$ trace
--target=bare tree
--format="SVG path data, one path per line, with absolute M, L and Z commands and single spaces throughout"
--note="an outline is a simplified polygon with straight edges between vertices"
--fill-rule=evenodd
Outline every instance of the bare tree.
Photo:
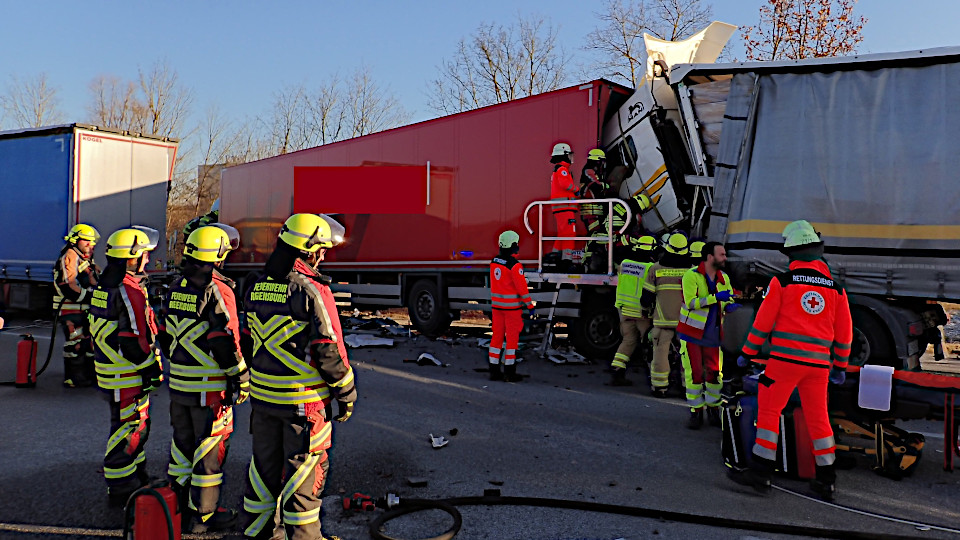
M 91 123 L 100 127 L 115 129 L 127 129 L 134 121 L 133 116 L 138 109 L 136 93 L 137 89 L 132 81 L 124 81 L 113 75 L 99 75 L 88 84 L 92 99 L 87 108 Z
M 756 60 L 798 59 L 818 57 L 849 55 L 855 53 L 863 38 L 862 29 L 868 19 L 852 14 L 857 0 L 769 0 L 760 9 L 760 20 L 757 26 L 746 27 L 743 31 L 747 59 Z
M 351 77 L 350 84 L 346 90 L 346 118 L 352 137 L 365 135 L 401 125 L 409 119 L 408 114 L 393 95 L 378 85 L 366 67 L 360 67 Z
M 147 71 L 139 69 L 139 83 L 141 94 L 140 106 L 143 108 L 141 132 L 168 137 L 182 134 L 183 124 L 189 114 L 193 98 L 193 91 L 180 84 L 178 73 L 165 61 L 158 61 Z
M 315 138 L 314 142 L 318 144 L 326 144 L 340 139 L 344 129 L 346 113 L 345 103 L 350 96 L 344 96 L 341 82 L 337 75 L 333 75 L 320 86 L 314 94 L 308 97 L 306 102 L 309 121 L 313 124 L 311 130 Z
M 59 108 L 58 89 L 50 85 L 46 73 L 41 73 L 34 77 L 23 80 L 15 75 L 11 75 L 4 95 L 0 96 L 0 106 L 7 117 L 14 123 L 15 127 L 39 127 L 63 122 L 63 114 Z
M 431 82 L 429 106 L 440 113 L 453 113 L 511 100 L 558 88 L 564 81 L 567 58 L 557 42 L 558 28 L 543 18 L 521 18 L 515 23 L 507 26 L 482 23 L 472 35 L 459 41 L 454 57 L 441 63 L 439 76 Z
M 303 149 L 309 146 L 312 126 L 308 126 L 306 89 L 303 84 L 287 86 L 274 94 L 274 98 L 266 124 L 271 146 L 276 154 L 282 154 Z
M 646 68 L 646 53 L 643 41 L 643 34 L 648 33 L 661 39 L 673 41 L 685 39 L 706 27 L 712 20 L 712 8 L 698 0 L 606 0 L 602 11 L 596 14 L 601 24 L 588 35 L 584 49 L 595 51 L 599 57 L 599 66 L 606 76 L 624 81 L 635 87 L 642 82 Z

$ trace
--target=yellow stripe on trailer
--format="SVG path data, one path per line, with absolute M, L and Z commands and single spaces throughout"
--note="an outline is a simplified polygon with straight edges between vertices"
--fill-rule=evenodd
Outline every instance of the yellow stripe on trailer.
M 838 238 L 873 238 L 880 239 L 889 238 L 919 240 L 954 240 L 960 236 L 960 225 L 893 225 L 871 224 L 845 224 L 810 222 L 816 230 L 826 236 Z M 783 230 L 790 222 L 774 220 L 742 220 L 728 223 L 728 234 L 760 233 L 781 234 Z

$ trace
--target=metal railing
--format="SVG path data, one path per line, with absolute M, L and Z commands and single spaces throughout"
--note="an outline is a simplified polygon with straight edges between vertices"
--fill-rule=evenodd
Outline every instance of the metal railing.
M 536 206 L 538 210 L 537 234 L 538 238 L 538 272 L 543 273 L 543 242 L 561 240 L 607 242 L 607 275 L 613 275 L 613 245 L 616 238 L 613 229 L 612 219 L 608 218 L 613 214 L 613 205 L 618 204 L 624 208 L 626 212 L 625 224 L 615 234 L 623 234 L 630 226 L 633 219 L 632 211 L 626 201 L 618 198 L 598 199 L 550 200 L 531 202 L 526 208 L 523 215 L 525 228 L 529 234 L 535 234 L 529 222 L 529 211 Z M 607 237 L 549 237 L 543 236 L 543 206 L 596 204 L 603 203 L 607 204 Z

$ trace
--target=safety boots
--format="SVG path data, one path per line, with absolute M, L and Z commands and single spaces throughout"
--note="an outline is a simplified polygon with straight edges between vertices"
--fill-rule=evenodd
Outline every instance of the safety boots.
M 501 372 L 501 367 L 499 363 L 495 364 L 490 363 L 489 366 L 489 377 L 491 381 L 502 381 L 504 378 L 502 370 Z
M 520 382 L 523 378 L 518 374 L 516 372 L 516 364 L 511 364 L 504 367 L 503 376 L 503 380 L 507 382 Z
M 613 368 L 612 373 L 611 386 L 630 386 L 634 383 L 626 378 L 626 368 Z
M 702 426 L 704 422 L 704 418 L 703 407 L 699 408 L 691 408 L 689 417 L 687 427 L 692 430 L 699 430 Z
M 728 470 L 728 477 L 738 484 L 750 487 L 759 493 L 764 494 L 768 494 L 772 486 L 771 481 L 774 465 L 772 461 L 760 458 L 754 455 L 753 462 L 750 466 L 743 470 L 731 469 Z
M 829 465 L 827 466 L 817 466 L 815 479 L 810 481 L 810 486 L 813 491 L 824 500 L 828 501 L 833 500 L 836 492 L 835 482 L 836 478 L 835 465 Z
M 190 521 L 190 533 L 201 533 L 230 530 L 237 523 L 237 511 L 223 508 L 218 508 L 217 510 L 209 514 L 203 516 L 193 515 Z
M 651 387 L 651 396 L 655 398 L 662 399 L 668 397 L 668 387 Z
M 721 423 L 720 406 L 707 406 L 706 411 L 707 420 L 710 426 L 715 427 L 721 427 Z

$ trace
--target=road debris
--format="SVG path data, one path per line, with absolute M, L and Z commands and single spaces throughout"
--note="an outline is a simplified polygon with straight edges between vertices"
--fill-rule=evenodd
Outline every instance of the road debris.
M 433 448 L 437 449 L 441 448 L 445 446 L 449 443 L 449 440 L 442 436 L 436 437 L 431 433 L 430 436 L 431 443 Z
M 373 347 L 394 347 L 394 339 L 378 337 L 366 334 L 349 334 L 344 337 L 344 341 L 350 348 Z
M 559 350 L 553 348 L 547 349 L 547 359 L 556 364 L 584 364 L 588 363 L 586 358 L 575 351 L 563 349 Z

